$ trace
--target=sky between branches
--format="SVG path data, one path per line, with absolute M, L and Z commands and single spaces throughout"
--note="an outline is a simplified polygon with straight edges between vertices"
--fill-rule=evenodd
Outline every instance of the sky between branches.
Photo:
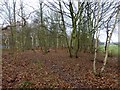
M 39 6 L 39 0 L 21 0 L 22 1 L 24 2 L 25 8 L 26 11 L 25 12 L 26 12 L 26 14 L 28 14 L 33 11 L 38 9 Z M 116 29 L 114 30 L 114 33 L 113 32 L 112 39 L 111 39 L 111 42 L 118 42 L 118 29 L 120 29 L 118 28 L 118 24 L 116 25 Z M 106 32 L 103 30 L 100 32 L 100 37 L 99 38 L 101 42 L 105 42 L 106 41 Z M 2 25 L 4 21 L 5 22 L 5 18 L 3 18 L 4 16 L 0 16 L 0 25 Z M 20 0 L 16 0 L 17 3 L 16 3 L 17 5 L 16 6 L 19 6 L 20 5 Z M 4 2 L 4 0 L 0 0 L 0 6 Z M 43 0 L 45 3 L 47 3 L 47 1 L 51 1 L 52 2 L 53 0 Z M 12 3 L 13 0 L 8 0 L 9 2 Z M 28 22 L 31 22 L 31 20 L 28 20 Z M 74 2 L 78 0 L 73 0 Z M 65 0 L 66 2 L 67 0 Z M 94 1 L 94 0 L 91 0 Z M 108 0 L 111 1 L 111 0 Z M 19 7 L 16 7 L 19 8 Z M 95 0 L 96 1 L 96 0 Z M 1 8 L 1 7 L 0 7 Z M 32 17 L 31 18 L 32 18 Z

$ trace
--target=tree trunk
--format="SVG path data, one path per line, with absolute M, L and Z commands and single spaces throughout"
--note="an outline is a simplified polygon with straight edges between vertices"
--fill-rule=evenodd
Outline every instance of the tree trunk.
M 100 13 L 99 15 L 100 11 L 100 0 L 98 3 L 98 9 L 97 18 L 96 29 L 95 27 L 96 32 L 96 36 L 95 47 L 95 51 L 93 64 L 93 71 L 95 75 L 97 75 L 96 64 L 97 52 L 98 48 L 98 44 L 99 32 L 98 28 L 99 22 L 99 17 Z
M 104 61 L 103 65 L 101 69 L 101 74 L 104 70 L 108 59 L 108 54 L 110 41 L 114 30 L 116 25 L 119 13 L 119 8 L 118 8 L 115 20 L 113 27 L 110 34 L 107 38 L 108 38 L 106 42 L 107 42 L 106 50 L 105 55 Z
M 72 58 L 71 48 L 70 48 L 68 39 L 66 31 L 65 23 L 64 19 L 63 14 L 61 3 L 61 1 L 59 1 L 60 12 L 63 25 L 63 33 L 64 33 L 67 45 L 70 58 L 71 56 Z

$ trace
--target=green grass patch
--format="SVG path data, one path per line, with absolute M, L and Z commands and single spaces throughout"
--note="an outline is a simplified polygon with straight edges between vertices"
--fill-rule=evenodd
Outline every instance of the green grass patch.
M 119 50 L 120 52 L 120 46 L 116 45 L 110 45 L 109 48 L 109 54 L 114 56 L 119 55 L 120 55 Z M 104 46 L 105 45 L 100 45 L 98 49 L 99 52 L 104 52 L 105 51 Z
M 23 82 L 19 84 L 19 88 L 26 88 L 33 84 L 32 82 L 28 81 L 23 81 Z

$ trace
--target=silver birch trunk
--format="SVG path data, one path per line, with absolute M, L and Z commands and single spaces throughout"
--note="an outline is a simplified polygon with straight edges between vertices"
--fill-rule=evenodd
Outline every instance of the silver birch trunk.
M 98 2 L 98 9 L 97 18 L 96 22 L 97 20 L 96 26 L 95 30 L 96 28 L 96 36 L 95 47 L 95 51 L 93 64 L 93 71 L 95 75 L 97 74 L 96 67 L 96 60 L 97 56 L 98 44 L 98 38 L 99 34 L 98 27 L 99 21 L 99 17 L 100 13 L 99 15 L 100 11 L 100 0 Z
M 101 69 L 101 74 L 103 72 L 107 63 L 108 57 L 109 46 L 112 35 L 116 25 L 119 13 L 119 11 L 118 9 L 116 16 L 114 24 L 110 34 L 108 38 L 107 46 L 106 49 L 104 61 L 103 65 Z

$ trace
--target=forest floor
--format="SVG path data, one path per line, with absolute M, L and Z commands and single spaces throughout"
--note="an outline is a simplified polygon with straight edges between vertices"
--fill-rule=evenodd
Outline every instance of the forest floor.
M 45 54 L 43 54 L 40 50 L 36 50 L 34 53 L 32 50 L 28 50 L 23 52 L 17 52 L 12 56 L 10 55 L 8 51 L 4 51 L 3 49 L 2 60 L 2 87 L 5 88 L 26 88 L 24 87 L 31 88 L 53 88 L 57 87 L 61 88 L 65 87 L 66 88 L 117 88 L 119 87 L 118 83 L 118 79 L 120 75 L 120 73 L 118 69 L 118 57 L 110 57 L 108 58 L 108 62 L 103 75 L 101 77 L 95 76 L 94 77 L 92 66 L 94 57 L 94 54 L 88 53 L 82 53 L 84 52 L 79 53 L 79 57 L 77 58 L 70 58 L 68 52 L 67 54 L 67 50 L 59 49 L 56 51 L 55 51 L 51 49 L 49 53 Z M 97 57 L 97 67 L 99 68 L 101 67 L 103 63 L 104 55 L 100 54 Z

